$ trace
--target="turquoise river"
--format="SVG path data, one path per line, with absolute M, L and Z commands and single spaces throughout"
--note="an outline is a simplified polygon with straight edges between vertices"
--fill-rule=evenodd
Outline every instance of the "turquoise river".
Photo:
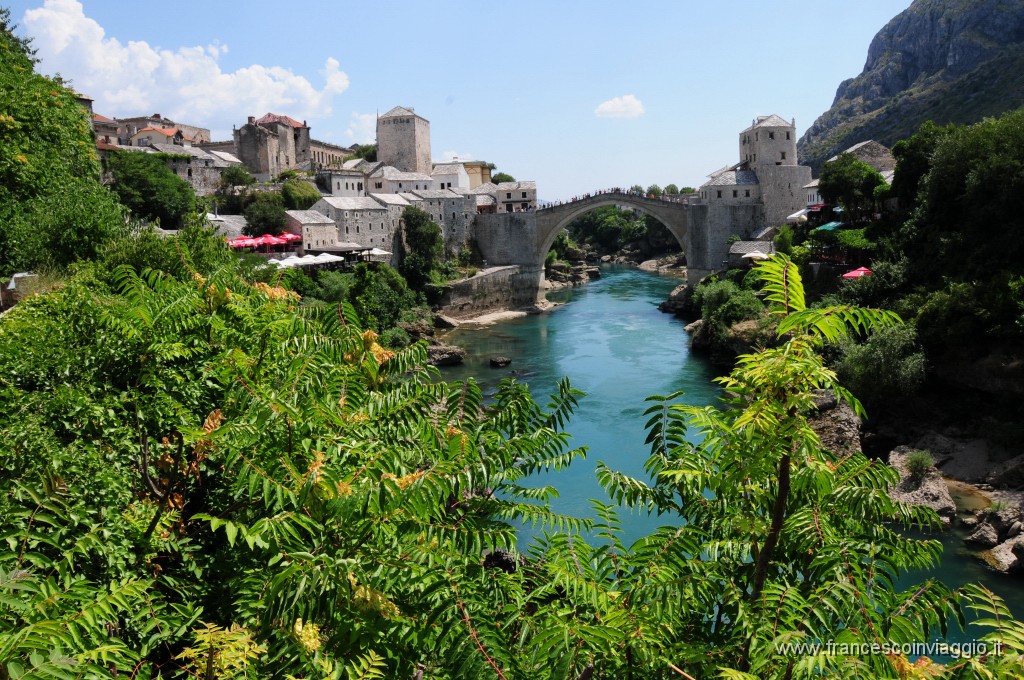
M 643 416 L 646 396 L 683 391 L 686 403 L 702 405 L 714 402 L 720 391 L 712 379 L 719 373 L 704 358 L 691 353 L 683 322 L 656 309 L 680 279 L 627 268 L 606 268 L 601 278 L 579 288 L 551 293 L 548 299 L 564 304 L 550 312 L 486 326 L 466 326 L 451 332 L 446 340 L 464 347 L 469 352 L 464 365 L 443 369 L 446 380 L 474 377 L 488 392 L 508 376 L 528 383 L 535 398 L 543 405 L 561 378 L 568 375 L 573 386 L 585 392 L 567 429 L 573 435 L 573 445 L 589 448 L 586 460 L 577 460 L 565 471 L 541 475 L 535 483 L 556 486 L 560 495 L 552 504 L 555 511 L 582 517 L 593 517 L 590 499 L 609 500 L 594 476 L 597 460 L 614 469 L 645 479 L 644 463 L 647 457 Z M 1018 579 L 1001 576 L 967 554 L 957 532 L 949 531 L 934 535 L 945 544 L 942 564 L 932 572 L 907 574 L 901 581 L 904 588 L 927 578 L 939 578 L 952 587 L 980 581 L 1006 599 L 1018 618 L 1024 615 L 1024 588 Z M 671 523 L 671 518 L 620 512 L 623 529 L 622 541 L 627 545 L 657 526 Z M 489 359 L 495 356 L 511 357 L 512 363 L 507 368 L 490 368 Z M 528 540 L 531 534 L 524 528 L 522 538 Z

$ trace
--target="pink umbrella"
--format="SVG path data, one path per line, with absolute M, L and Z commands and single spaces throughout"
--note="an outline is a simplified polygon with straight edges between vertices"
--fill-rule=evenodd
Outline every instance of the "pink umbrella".
M 231 247 L 239 248 L 244 247 L 252 247 L 258 244 L 255 239 L 248 237 L 243 236 L 228 242 Z
M 286 232 L 279 235 L 277 237 L 283 239 L 287 242 L 302 241 L 302 236 L 290 232 Z
M 866 276 L 870 276 L 874 273 L 870 269 L 863 267 L 850 271 L 842 275 L 842 279 L 855 279 L 860 278 Z

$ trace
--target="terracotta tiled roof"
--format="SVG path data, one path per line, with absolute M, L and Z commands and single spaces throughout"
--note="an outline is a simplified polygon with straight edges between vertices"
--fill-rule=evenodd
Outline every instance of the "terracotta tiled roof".
M 305 124 L 285 115 L 274 114 L 269 112 L 255 122 L 258 124 L 281 123 L 295 128 L 307 128 Z
M 112 123 L 117 122 L 112 119 L 99 114 L 94 113 L 93 118 L 95 121 L 107 123 Z

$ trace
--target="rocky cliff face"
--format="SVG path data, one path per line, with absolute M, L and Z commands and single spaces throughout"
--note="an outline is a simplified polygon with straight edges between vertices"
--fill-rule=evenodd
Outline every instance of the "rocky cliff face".
M 840 84 L 832 107 L 814 123 L 797 143 L 801 162 L 818 170 L 827 159 L 858 142 L 873 139 L 890 146 L 899 139 L 909 137 L 927 119 L 939 124 L 970 123 L 1024 105 L 1024 0 L 915 0 L 909 8 L 889 22 L 872 40 L 863 73 Z

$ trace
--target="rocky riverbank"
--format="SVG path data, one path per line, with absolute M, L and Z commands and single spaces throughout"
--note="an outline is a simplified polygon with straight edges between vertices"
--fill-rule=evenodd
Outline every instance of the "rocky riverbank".
M 977 558 L 997 571 L 1009 574 L 1024 573 L 1024 491 L 1019 490 L 1018 476 L 1024 474 L 1024 456 L 1008 457 L 1006 451 L 992 447 L 983 440 L 962 438 L 931 432 L 894 447 L 884 459 L 899 473 L 899 481 L 890 490 L 891 497 L 902 502 L 929 507 L 936 511 L 946 529 L 957 528 L 965 532 L 964 541 Z M 845 406 L 836 407 L 834 400 L 823 396 L 812 425 L 826 447 L 839 454 L 861 449 L 860 420 Z M 910 459 L 918 452 L 927 452 L 933 465 L 916 469 Z M 1016 483 L 1011 489 L 1005 484 L 1012 481 Z

